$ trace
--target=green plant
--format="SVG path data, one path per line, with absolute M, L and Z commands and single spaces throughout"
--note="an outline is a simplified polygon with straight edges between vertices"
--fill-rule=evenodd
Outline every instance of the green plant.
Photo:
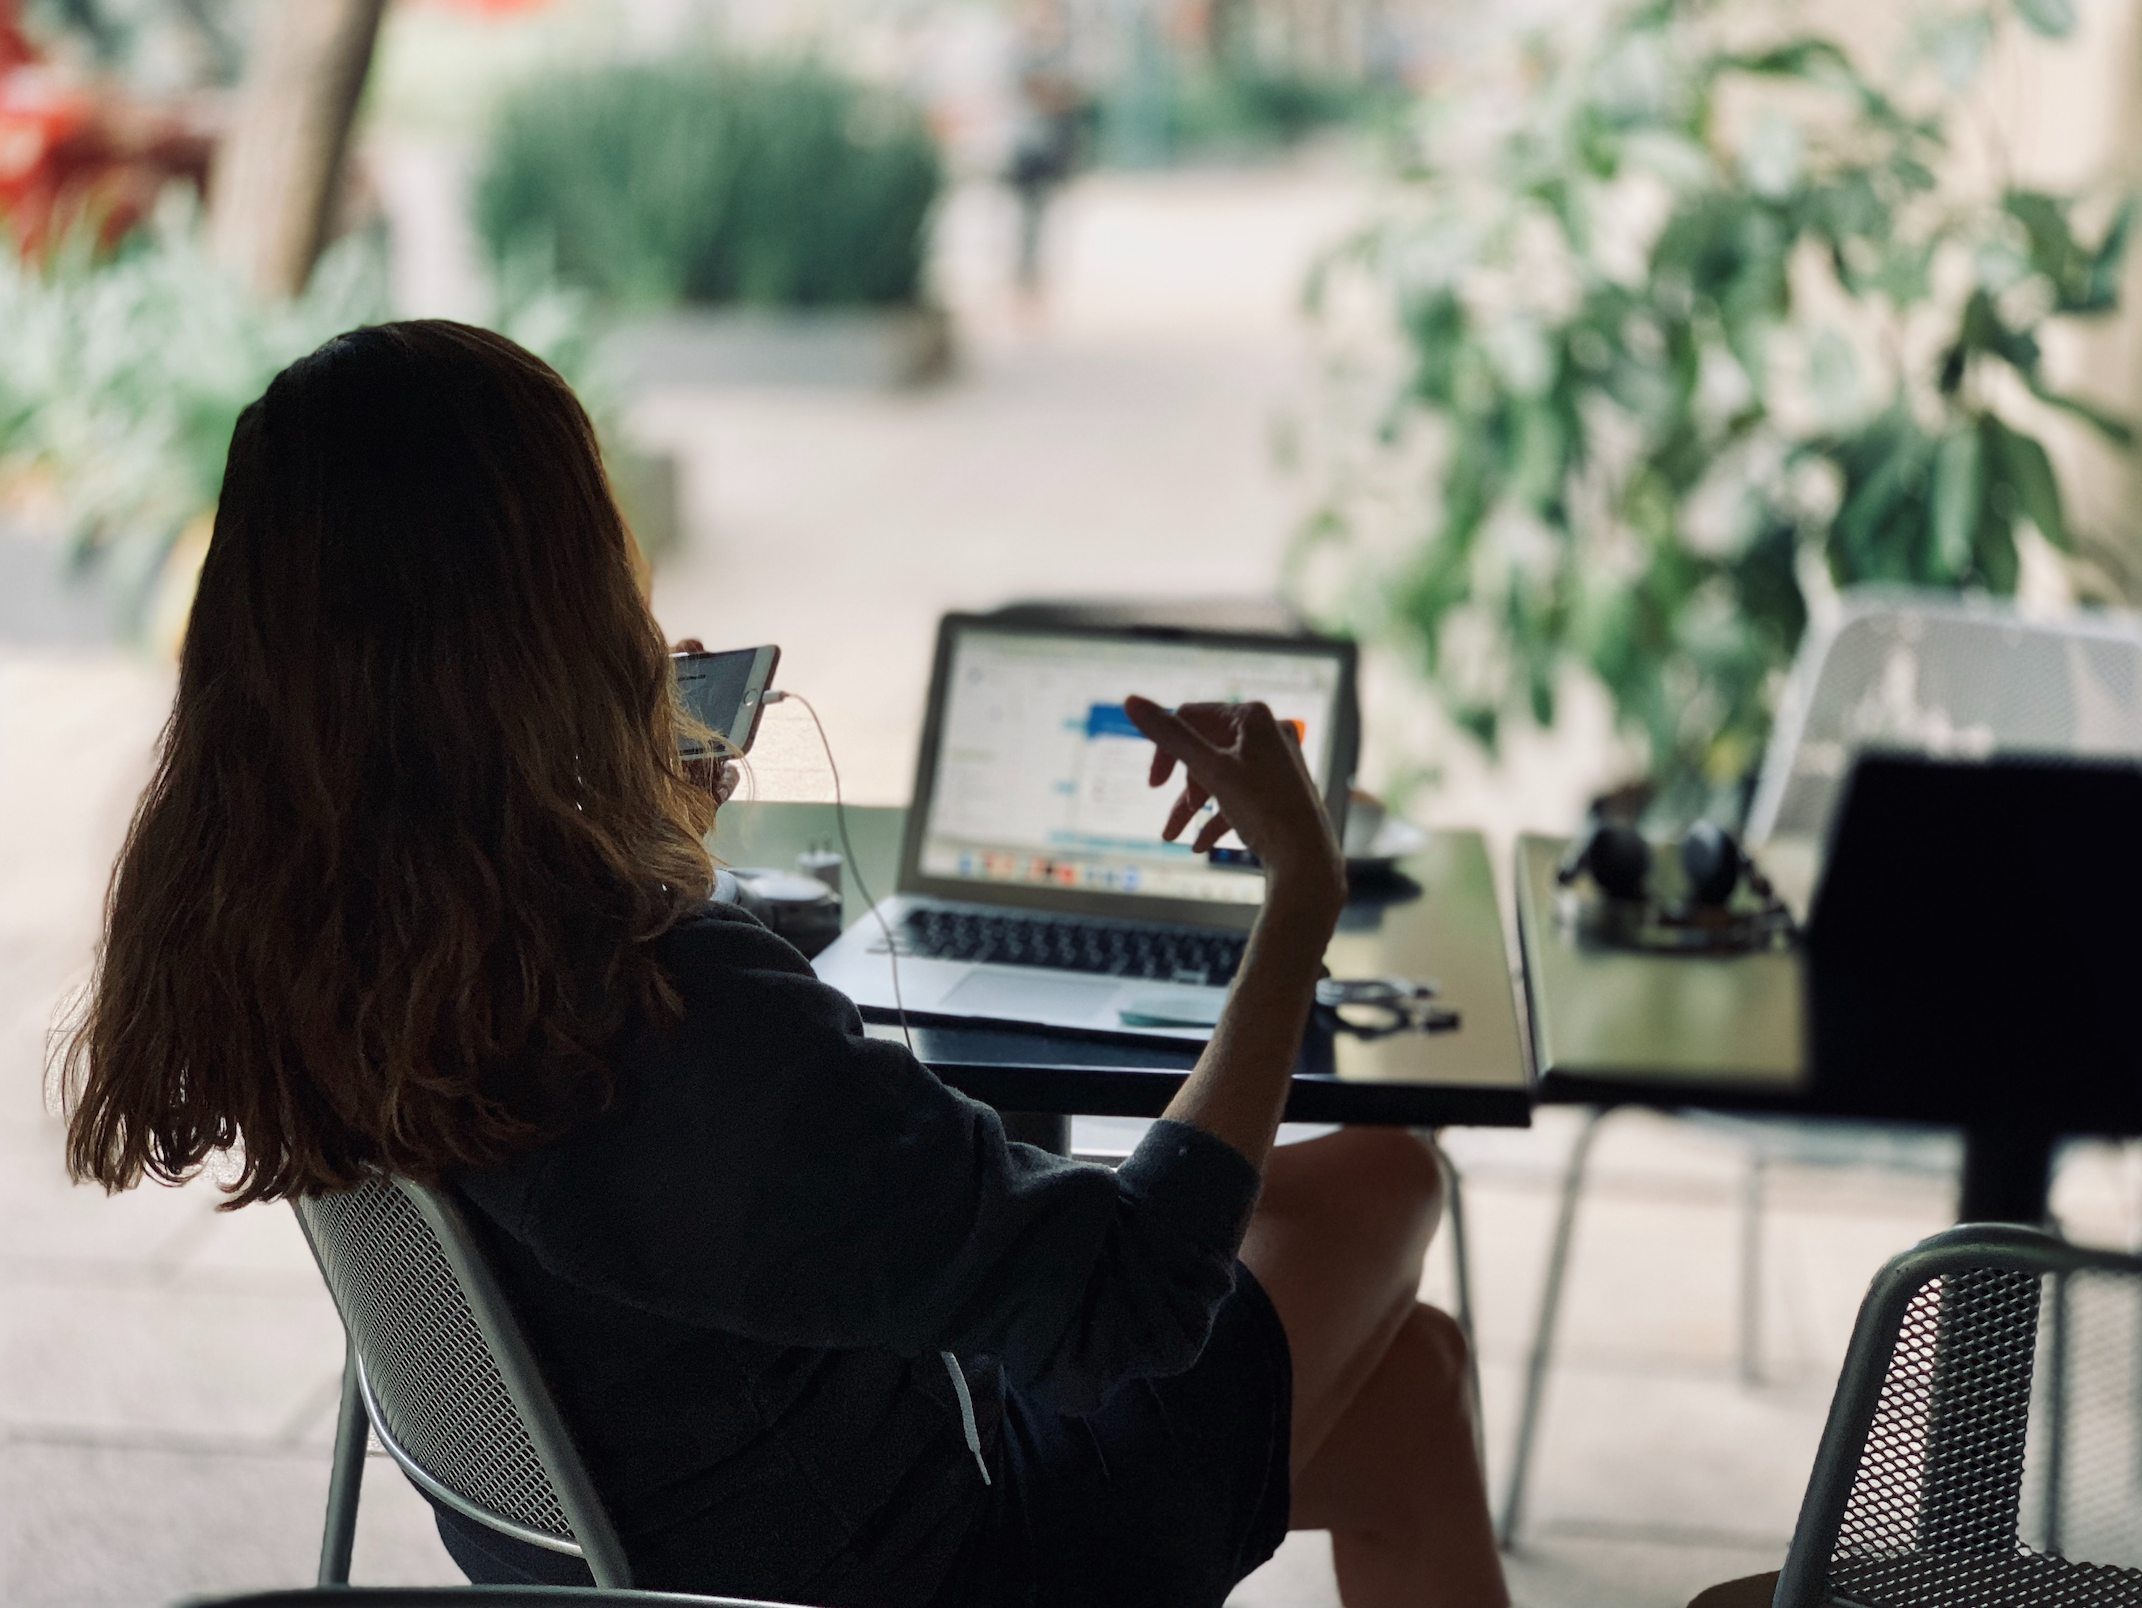
M 33 482 L 66 540 L 69 562 L 107 566 L 128 609 L 137 612 L 174 542 L 215 505 L 231 431 L 239 414 L 282 366 L 342 329 L 384 316 L 384 279 L 375 250 L 353 241 L 329 255 L 304 296 L 284 304 L 262 304 L 213 264 L 191 219 L 165 219 L 163 226 L 137 235 L 113 260 L 99 264 L 80 246 L 60 251 L 46 270 L 0 260 L 0 465 L 17 485 Z
M 32 38 L 72 59 L 88 59 L 100 74 L 162 80 L 167 90 L 175 73 L 196 81 L 227 83 L 236 80 L 243 61 L 244 0 L 24 0 L 19 8 L 22 25 Z
M 899 98 L 858 85 L 817 64 L 699 56 L 672 62 L 615 65 L 549 74 L 529 82 L 504 99 L 475 195 L 477 226 L 493 252 L 543 251 L 565 280 L 623 306 L 658 306 L 684 302 L 792 306 L 905 305 L 920 298 L 930 213 L 942 183 L 941 158 L 918 110 Z
M 108 261 L 95 258 L 87 241 L 72 242 L 42 268 L 22 265 L 12 251 L 0 251 L 0 483 L 61 532 L 69 565 L 104 567 L 134 628 L 180 536 L 202 531 L 217 502 L 230 437 L 239 414 L 284 366 L 340 331 L 389 317 L 384 257 L 376 238 L 354 235 L 328 251 L 303 295 L 288 301 L 258 299 L 212 261 L 193 211 L 168 207 Z M 523 270 L 505 276 L 495 326 L 558 365 L 570 380 L 586 374 L 587 322 L 572 300 Z
M 1918 70 L 1890 90 L 1875 85 L 1835 41 L 1807 35 L 1749 43 L 1750 9 L 1702 0 L 1650 0 L 1613 15 L 1595 42 L 1560 59 L 1539 46 L 1522 115 L 1478 159 L 1430 149 L 1412 174 L 1413 204 L 1327 263 L 1314 294 L 1325 309 L 1361 285 L 1397 317 L 1406 370 L 1297 552 L 1305 585 L 1324 579 L 1328 611 L 1366 636 L 1403 640 L 1452 715 L 1491 748 L 1513 712 L 1552 724 L 1558 686 L 1573 666 L 1598 676 L 1676 814 L 1726 807 L 1761 751 L 1778 682 L 1808 619 L 1808 587 L 1880 581 L 2013 593 L 2023 524 L 2061 551 L 2076 544 L 2050 458 L 2030 427 L 2056 410 L 2125 450 L 2129 426 L 2086 401 L 2051 389 L 2040 356 L 2043 325 L 2110 314 L 2135 208 L 2120 203 L 2086 231 L 2082 200 L 2003 184 L 1976 191 L 1942 177 L 1962 91 L 2010 15 L 2042 37 L 2072 31 L 2068 0 L 1950 6 L 1920 23 Z M 1371 484 L 1398 463 L 1417 476 L 1397 528 L 1377 531 Z
M 1260 151 L 1293 146 L 1320 130 L 1368 121 L 1391 100 L 1389 93 L 1355 81 L 1284 68 L 1268 68 L 1249 62 L 1224 62 L 1220 65 L 1179 68 L 1172 82 L 1170 128 L 1174 146 L 1181 151 L 1220 150 Z
M 1245 5 L 1228 0 L 1210 8 L 1206 37 L 1195 43 L 1170 38 L 1153 11 L 1136 10 L 1125 23 L 1123 59 L 1095 105 L 1102 157 L 1124 167 L 1153 167 L 1181 157 L 1262 155 L 1295 145 L 1322 129 L 1385 123 L 1404 106 L 1405 93 L 1394 84 L 1317 69 L 1274 57 L 1260 46 Z

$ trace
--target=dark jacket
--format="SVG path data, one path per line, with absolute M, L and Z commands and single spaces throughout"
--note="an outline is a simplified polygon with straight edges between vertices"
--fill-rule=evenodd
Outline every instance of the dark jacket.
M 1120 1381 L 1180 1373 L 1195 1360 L 1225 1295 L 1258 1183 L 1254 1168 L 1227 1145 L 1187 1126 L 1162 1122 L 1118 1172 L 1007 1142 L 994 1112 L 943 1085 L 899 1043 L 867 1037 L 849 1000 L 818 982 L 797 952 L 735 908 L 713 903 L 662 940 L 662 961 L 685 1003 L 682 1022 L 621 1049 L 616 1097 L 603 1115 L 504 1166 L 457 1180 L 480 1211 L 500 1272 L 619 1527 L 640 1584 L 874 1608 L 931 1602 L 959 1556 L 986 1494 L 941 1351 L 961 1359 L 989 1462 L 1006 1387 L 1073 1415 L 1093 1410 Z

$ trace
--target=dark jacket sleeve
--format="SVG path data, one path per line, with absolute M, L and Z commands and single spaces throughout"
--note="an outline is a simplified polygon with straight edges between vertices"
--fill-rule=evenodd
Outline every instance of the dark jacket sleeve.
M 900 1044 L 866 1037 L 852 1003 L 816 980 L 797 952 L 742 913 L 715 906 L 666 940 L 665 958 L 685 1003 L 684 1021 L 625 1056 L 618 1101 L 602 1118 L 510 1166 L 463 1180 L 470 1194 L 560 1277 L 661 1314 L 779 1344 L 998 1356 L 1011 1382 L 1036 1389 L 1065 1412 L 1091 1411 L 1121 1379 L 1178 1373 L 1194 1362 L 1233 1278 L 1233 1263 L 1259 1183 L 1254 1168 L 1227 1144 L 1186 1125 L 1161 1122 L 1119 1171 L 1070 1161 L 1006 1139 L 995 1112 L 944 1086 Z

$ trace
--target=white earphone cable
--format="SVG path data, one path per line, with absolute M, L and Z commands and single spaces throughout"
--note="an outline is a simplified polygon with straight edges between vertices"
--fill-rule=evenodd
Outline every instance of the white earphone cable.
M 766 691 L 761 704 L 791 701 L 799 702 L 810 715 L 827 760 L 833 786 L 837 828 L 846 862 L 847 874 L 853 877 L 858 895 L 875 920 L 885 941 L 892 990 L 903 1039 L 912 1054 L 914 1046 L 900 983 L 896 941 L 882 910 L 868 889 L 850 837 L 838 767 L 821 720 L 809 699 L 794 691 Z
M 850 838 L 838 768 L 820 717 L 810 701 L 798 693 L 770 690 L 763 695 L 762 704 L 793 700 L 802 704 L 811 717 L 826 757 L 833 784 L 837 826 L 848 873 L 854 877 L 857 893 L 870 910 L 885 940 L 893 993 L 903 1038 L 912 1055 L 914 1046 L 901 991 L 896 946 L 891 929 L 865 881 Z M 969 1387 L 962 1367 L 951 1351 L 939 1352 L 956 1394 L 966 1448 L 975 1462 L 985 1486 L 992 1481 L 981 1446 Z

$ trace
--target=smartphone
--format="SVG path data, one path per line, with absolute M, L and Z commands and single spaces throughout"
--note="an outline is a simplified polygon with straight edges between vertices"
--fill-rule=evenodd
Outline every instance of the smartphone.
M 749 752 L 756 734 L 766 693 L 781 655 L 778 646 L 765 645 L 738 650 L 674 654 L 671 659 L 683 704 L 699 722 L 734 745 L 727 753 Z M 689 736 L 680 736 L 680 750 L 685 758 L 706 758 L 713 750 Z

